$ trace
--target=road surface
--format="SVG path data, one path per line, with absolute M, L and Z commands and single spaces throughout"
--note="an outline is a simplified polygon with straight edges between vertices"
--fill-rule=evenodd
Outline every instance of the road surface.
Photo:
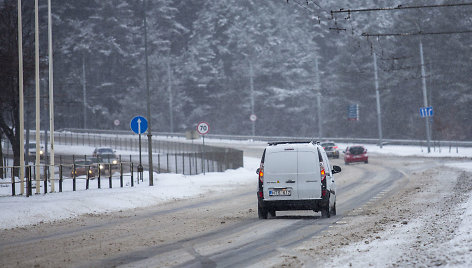
M 93 215 L 47 224 L 39 224 L 31 227 L 0 231 L 0 257 L 4 266 L 8 266 L 86 267 L 113 266 L 130 267 L 161 266 L 204 267 L 247 266 L 260 263 L 308 240 L 325 234 L 329 229 L 338 224 L 348 224 L 350 214 L 372 203 L 380 201 L 405 190 L 403 186 L 408 184 L 410 174 L 435 168 L 438 164 L 438 160 L 424 160 L 411 164 L 412 158 L 378 157 L 371 157 L 369 164 L 355 164 L 346 166 L 339 160 L 333 160 L 333 164 L 342 165 L 343 171 L 336 176 L 338 190 L 337 211 L 339 215 L 326 219 L 320 218 L 320 214 L 310 211 L 277 212 L 277 217 L 263 221 L 257 218 L 256 183 L 257 175 L 254 184 L 223 192 L 214 192 L 202 197 L 171 202 L 153 207 L 97 216 Z

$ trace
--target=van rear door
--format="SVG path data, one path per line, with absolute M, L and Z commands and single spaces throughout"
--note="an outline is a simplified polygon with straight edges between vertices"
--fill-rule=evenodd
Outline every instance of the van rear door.
M 298 199 L 297 178 L 297 151 L 289 148 L 288 149 L 278 150 L 267 150 L 265 155 L 264 166 L 264 200 L 289 200 Z
M 317 199 L 321 198 L 321 187 L 320 168 L 320 164 L 318 159 L 318 155 L 317 151 L 313 150 L 305 150 L 301 149 L 298 153 L 298 191 L 299 199 Z

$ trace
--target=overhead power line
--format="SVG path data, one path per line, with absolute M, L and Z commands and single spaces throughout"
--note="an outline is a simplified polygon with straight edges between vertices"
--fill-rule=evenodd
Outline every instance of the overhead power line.
M 408 36 L 427 35 L 442 35 L 457 34 L 461 34 L 472 33 L 472 30 L 465 30 L 461 31 L 455 31 L 435 32 L 426 32 L 420 31 L 416 32 L 400 33 L 373 33 L 375 34 L 369 33 L 363 33 L 360 35 L 367 37 L 378 37 L 397 36 Z
M 445 4 L 433 5 L 411 6 L 407 6 L 399 5 L 395 7 L 377 8 L 354 9 L 345 9 L 341 8 L 340 10 L 331 11 L 331 14 L 340 13 L 345 13 L 364 12 L 385 11 L 399 10 L 414 9 L 435 8 L 457 7 L 466 6 L 472 6 L 472 3 L 468 2 L 470 3 L 465 3 Z

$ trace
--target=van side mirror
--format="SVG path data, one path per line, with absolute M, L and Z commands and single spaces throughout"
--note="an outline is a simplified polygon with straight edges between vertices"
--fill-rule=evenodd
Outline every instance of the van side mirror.
M 257 168 L 256 173 L 257 174 L 259 174 L 260 170 L 260 168 Z
M 332 174 L 340 173 L 341 171 L 341 167 L 339 166 L 333 165 Z

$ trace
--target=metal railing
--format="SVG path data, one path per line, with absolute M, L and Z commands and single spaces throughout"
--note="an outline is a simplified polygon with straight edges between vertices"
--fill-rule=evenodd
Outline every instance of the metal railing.
M 378 138 L 369 138 L 349 137 L 345 138 L 333 137 L 318 137 L 314 136 L 308 137 L 278 136 L 261 136 L 239 135 L 213 134 L 206 134 L 205 136 L 212 139 L 235 140 L 245 140 L 269 142 L 276 141 L 312 140 L 319 141 L 329 140 L 342 143 L 353 143 L 376 144 L 380 143 Z M 129 135 L 130 131 L 118 130 L 105 130 L 83 129 L 76 129 L 71 128 L 59 130 L 63 132 L 77 134 L 81 133 L 100 134 L 106 134 L 120 136 L 125 135 Z M 424 146 L 428 143 L 426 140 L 412 139 L 384 139 L 382 140 L 384 145 L 411 145 Z M 472 141 L 435 140 L 431 140 L 431 147 L 434 143 L 439 144 L 444 147 L 472 147 Z M 187 134 L 183 133 L 155 132 L 153 136 L 159 136 L 169 138 L 185 138 Z
M 58 192 L 69 191 L 88 190 L 90 187 L 99 189 L 105 187 L 112 188 L 119 183 L 119 187 L 132 187 L 140 183 L 137 169 L 138 163 L 137 161 L 138 155 L 118 156 L 118 160 L 115 165 L 110 159 L 101 159 L 101 161 L 93 162 L 85 164 L 78 164 L 82 161 L 94 159 L 91 155 L 74 155 L 66 157 L 59 156 L 59 164 L 55 165 L 55 179 L 54 186 L 58 185 Z M 242 159 L 242 151 L 230 149 L 217 151 L 184 153 L 159 153 L 153 154 L 153 159 L 156 166 L 155 172 L 159 173 L 172 173 L 188 175 L 194 175 L 209 172 L 222 172 L 228 169 L 235 169 L 243 166 Z M 27 196 L 33 195 L 33 188 L 36 194 L 42 193 L 46 194 L 51 187 L 51 182 L 49 179 L 49 165 L 42 163 L 38 168 L 34 165 L 29 165 L 25 166 L 25 181 L 21 182 L 18 175 L 20 167 L 1 165 L 0 170 L 1 175 L 0 182 L 0 186 L 2 189 L 9 187 L 7 191 L 0 191 L 0 196 L 24 194 Z M 37 180 L 37 172 L 41 179 Z M 94 187 L 92 183 L 96 182 Z M 104 185 L 108 182 L 108 186 Z

